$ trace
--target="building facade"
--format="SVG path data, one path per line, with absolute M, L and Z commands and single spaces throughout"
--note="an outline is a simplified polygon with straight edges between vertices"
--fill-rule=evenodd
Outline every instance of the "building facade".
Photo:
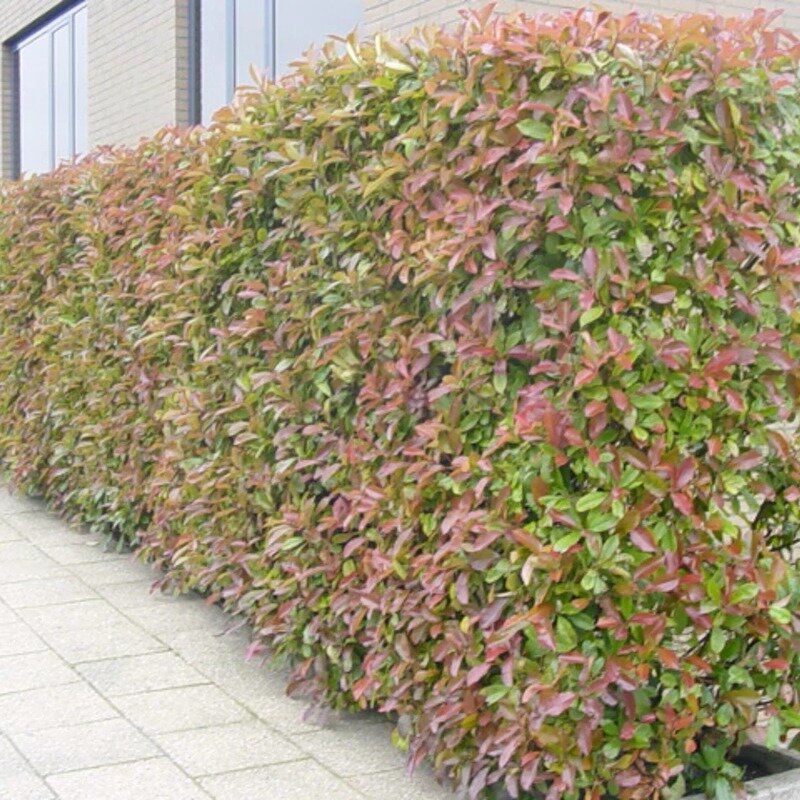
M 279 74 L 312 43 L 323 41 L 328 34 L 346 34 L 363 21 L 363 0 L 63 0 L 0 0 L 0 172 L 3 177 L 46 171 L 66 159 L 102 144 L 132 144 L 166 124 L 188 125 L 209 120 L 214 110 L 229 101 L 236 85 L 251 82 L 250 65 L 271 75 Z
M 47 171 L 62 161 L 102 144 L 131 144 L 166 124 L 188 125 L 208 121 L 214 110 L 229 101 L 237 85 L 250 82 L 251 67 L 277 76 L 313 42 L 318 44 L 330 34 L 344 35 L 357 26 L 365 36 L 381 30 L 397 35 L 417 25 L 452 23 L 464 7 L 482 7 L 486 0 L 60 0 L 0 0 L 0 174 L 4 177 Z M 755 0 L 663 0 L 605 0 L 606 7 L 619 13 L 632 7 L 662 13 L 716 9 L 728 14 L 744 14 L 771 3 Z M 582 0 L 499 0 L 498 10 L 522 9 L 531 12 L 583 5 Z M 781 24 L 800 31 L 800 0 L 783 0 L 788 8 Z

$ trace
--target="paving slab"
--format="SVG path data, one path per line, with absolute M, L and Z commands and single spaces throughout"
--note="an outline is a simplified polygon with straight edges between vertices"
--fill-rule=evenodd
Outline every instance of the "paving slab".
M 59 800 L 208 800 L 209 795 L 166 758 L 154 758 L 147 760 L 71 772 L 50 777 L 47 782 L 56 790 Z M 234 800 L 234 796 L 229 796 L 228 800 Z
M 208 682 L 203 676 L 174 653 L 165 652 L 84 663 L 76 667 L 77 672 L 87 680 L 106 697 L 111 697 L 163 689 L 201 684 Z
M 0 586 L 0 599 L 13 609 L 32 608 L 51 605 L 58 605 L 71 601 L 89 600 L 96 597 L 96 593 L 75 577 L 58 577 L 54 578 L 43 578 L 8 584 Z
M 13 516 L 21 513 L 30 512 L 40 512 L 42 507 L 41 501 L 15 492 L 13 493 L 4 488 L 0 497 L 0 515 L 8 515 Z
M 0 542 L 20 541 L 20 535 L 18 531 L 1 517 L 0 518 Z
M 0 800 L 50 800 L 55 797 L 42 779 L 5 737 L 0 736 Z
M 258 721 L 247 721 L 220 726 L 212 726 L 173 733 L 156 735 L 154 739 L 159 743 L 166 753 L 190 775 L 201 776 L 301 759 L 305 757 L 300 749 Z
M 283 800 L 308 800 L 312 798 L 323 798 L 327 800 L 364 800 L 365 796 L 343 780 L 335 776 L 310 759 L 265 767 L 239 771 L 200 779 L 200 785 L 216 800 L 231 800 L 235 798 L 272 798 Z
M 48 645 L 32 631 L 30 627 L 18 621 L 4 624 L 0 624 L 0 657 L 40 652 L 48 649 Z
M 115 560 L 125 560 L 125 556 L 110 553 L 104 550 L 102 543 L 95 539 L 79 534 L 71 543 L 63 543 L 39 544 L 39 549 L 47 556 L 57 563 L 64 565 L 75 565 L 99 562 L 111 563 Z
M 406 759 L 398 750 L 387 746 L 392 728 L 389 724 L 353 725 L 343 722 L 326 729 L 309 733 L 293 735 L 290 739 L 306 753 L 336 774 L 345 777 L 402 768 Z
M 31 558 L 35 558 L 41 554 L 37 547 L 21 537 L 16 540 L 0 542 L 0 561 L 19 560 L 23 560 Z
M 144 629 L 156 634 L 180 631 L 206 631 L 212 624 L 224 625 L 225 621 L 219 609 L 206 606 L 202 601 L 179 598 L 175 599 L 162 597 L 159 601 L 130 607 L 123 612 Z
M 136 581 L 113 584 L 100 585 L 96 587 L 99 594 L 113 606 L 127 611 L 132 608 L 146 607 L 158 603 L 188 602 L 190 597 L 173 595 L 154 588 L 154 584 L 158 578 L 158 574 L 145 565 L 145 575 L 139 575 Z
M 7 656 L 0 658 L 0 696 L 11 693 L 32 689 L 78 682 L 79 678 L 56 654 L 50 651 L 46 652 Z
M 40 775 L 48 775 L 88 768 L 133 761 L 159 754 L 158 748 L 146 738 L 128 721 L 119 718 L 9 735 L 10 740 Z
M 108 554 L 102 554 L 102 560 L 72 564 L 70 568 L 71 573 L 97 590 L 104 586 L 121 584 L 138 583 L 143 580 L 153 581 L 155 576 L 150 568 L 138 561 L 134 561 L 128 556 L 116 556 Z
M 0 586 L 6 586 L 17 583 L 40 579 L 66 578 L 70 577 L 70 573 L 63 567 L 40 553 L 35 553 L 24 559 L 0 559 Z
M 73 664 L 147 654 L 168 650 L 164 644 L 128 621 L 118 623 L 112 627 L 66 629 L 62 628 L 52 629 L 42 632 L 41 636 L 45 639 L 50 648 L 60 655 L 67 663 Z
M 125 716 L 147 734 L 167 733 L 243 721 L 252 719 L 251 713 L 216 686 L 209 684 L 203 685 L 182 687 L 122 696 L 114 699 L 115 705 Z
M 52 532 L 55 538 L 62 541 L 70 534 L 77 533 L 82 531 L 66 522 L 55 514 L 48 512 L 38 501 L 32 501 L 32 506 L 26 509 L 22 508 L 15 512 L 2 513 L 2 500 L 0 500 L 0 518 L 11 527 L 24 534 L 24 538 L 30 541 L 34 540 L 36 535 L 45 532 Z
M 453 800 L 453 792 L 438 784 L 429 769 L 422 767 L 417 770 L 413 776 L 409 777 L 405 768 L 365 775 L 352 776 L 347 780 L 355 789 L 359 791 L 369 800 Z
M 11 624 L 19 621 L 19 617 L 0 600 L 0 624 Z
M 322 726 L 304 719 L 309 702 L 288 697 L 286 693 L 287 679 L 285 671 L 262 664 L 260 659 L 245 660 L 247 636 L 238 630 L 224 635 L 213 630 L 173 633 L 161 637 L 211 681 L 224 683 L 227 692 L 268 725 L 284 734 L 318 731 Z
M 78 601 L 33 608 L 20 609 L 17 614 L 37 632 L 43 635 L 54 630 L 81 629 L 86 628 L 99 629 L 103 627 L 114 627 L 129 621 L 126 617 L 101 599 L 97 598 L 84 601 Z
M 35 731 L 114 718 L 119 716 L 119 712 L 86 683 L 81 682 L 61 685 L 49 685 L 43 688 L 29 690 L 0 696 L 0 729 L 8 734 Z

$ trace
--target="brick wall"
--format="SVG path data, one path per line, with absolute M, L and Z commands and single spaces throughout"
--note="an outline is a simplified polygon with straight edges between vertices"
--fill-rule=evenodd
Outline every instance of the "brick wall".
M 380 30 L 391 33 L 401 33 L 419 25 L 439 24 L 451 22 L 458 18 L 458 10 L 467 7 L 481 8 L 487 4 L 485 0 L 365 0 L 364 33 L 372 34 Z M 636 3 L 625 0 L 605 0 L 599 4 L 614 12 L 623 13 L 635 8 L 643 12 L 653 12 L 662 14 L 681 13 L 712 10 L 727 15 L 748 14 L 757 8 L 784 9 L 785 13 L 778 24 L 800 32 L 800 0 L 785 0 L 778 2 L 771 0 L 666 0 L 640 0 Z M 556 11 L 566 8 L 588 7 L 592 5 L 583 0 L 499 0 L 498 11 L 522 10 L 532 13 L 539 11 Z
M 89 56 L 89 137 L 91 146 L 108 143 L 131 144 L 165 124 L 171 122 L 188 123 L 188 68 L 178 56 L 178 47 L 188 54 L 186 22 L 186 0 L 88 0 Z
M 132 144 L 167 123 L 187 124 L 189 120 L 189 71 L 188 0 L 87 0 L 88 22 L 88 122 L 90 146 L 108 143 Z M 0 61 L 0 168 L 4 177 L 13 171 L 13 134 L 15 113 L 13 91 L 13 54 L 8 43 L 48 13 L 64 5 L 54 0 L 0 0 L 0 42 L 3 46 Z

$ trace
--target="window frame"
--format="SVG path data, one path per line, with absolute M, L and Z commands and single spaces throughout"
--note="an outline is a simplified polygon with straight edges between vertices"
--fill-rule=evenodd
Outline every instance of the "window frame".
M 27 26 L 7 43 L 12 59 L 13 132 L 12 141 L 12 163 L 14 178 L 22 175 L 22 99 L 21 95 L 22 77 L 20 52 L 27 45 L 46 35 L 48 39 L 48 67 L 47 104 L 49 116 L 49 130 L 48 171 L 55 169 L 60 162 L 56 163 L 56 143 L 55 120 L 56 103 L 55 80 L 55 33 L 65 27 L 68 29 L 69 53 L 69 142 L 71 154 L 69 158 L 77 156 L 77 113 L 76 59 L 77 53 L 75 16 L 82 11 L 87 12 L 87 0 L 70 0 L 56 6 L 47 14 Z M 88 41 L 86 56 L 88 60 Z

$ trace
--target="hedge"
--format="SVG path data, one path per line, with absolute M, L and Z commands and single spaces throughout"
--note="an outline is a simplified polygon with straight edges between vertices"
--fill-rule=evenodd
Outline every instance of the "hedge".
M 199 589 L 253 625 L 255 651 L 267 651 L 294 664 L 292 686 L 338 709 L 375 708 L 393 717 L 412 767 L 427 759 L 471 797 L 674 799 L 686 788 L 732 799 L 741 775 L 732 758 L 756 722 L 772 746 L 800 724 L 800 583 L 797 543 L 800 466 L 795 425 L 800 387 L 800 190 L 800 43 L 762 12 L 745 21 L 698 15 L 675 19 L 595 14 L 500 18 L 473 11 L 458 32 L 429 32 L 401 45 L 354 40 L 278 85 L 251 89 L 208 129 L 165 130 L 133 149 L 104 149 L 50 174 L 3 185 L 0 195 L 0 457 L 19 487 L 41 493 L 62 512 L 133 542 L 182 590 Z

